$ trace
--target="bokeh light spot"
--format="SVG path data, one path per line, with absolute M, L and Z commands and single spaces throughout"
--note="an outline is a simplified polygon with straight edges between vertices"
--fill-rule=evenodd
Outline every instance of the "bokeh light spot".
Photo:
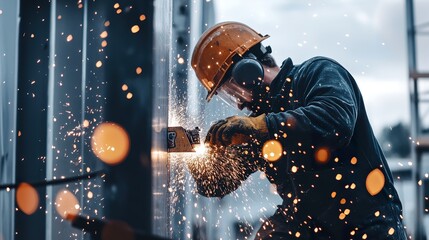
M 100 60 L 96 62 L 96 67 L 99 68 L 102 66 L 102 62 Z
M 92 136 L 91 140 L 91 144 L 92 150 L 97 157 L 102 161 L 110 165 L 115 165 L 120 163 L 124 160 L 127 155 L 129 150 L 130 142 L 128 134 L 122 127 L 116 124 L 112 123 L 102 123 L 96 127 Z
M 55 201 L 55 206 L 58 214 L 64 219 L 65 219 L 71 216 L 75 216 L 79 214 L 80 210 L 79 202 L 78 201 L 74 194 L 67 190 L 68 189 L 63 189 L 58 192 Z
M 107 45 L 107 41 L 105 40 L 104 39 L 101 43 L 102 48 L 103 47 L 106 47 Z
M 350 213 L 350 209 L 345 209 L 344 213 L 345 215 L 349 215 Z
M 131 31 L 132 33 L 136 33 L 139 32 L 140 28 L 138 25 L 135 25 L 131 27 Z
M 357 158 L 356 157 L 352 157 L 350 163 L 351 161 L 352 166 L 353 165 L 357 164 Z
M 146 18 L 147 17 L 143 14 L 141 15 L 140 15 L 139 19 L 140 21 L 144 21 Z
M 332 192 L 331 194 L 331 198 L 335 198 L 337 194 L 336 192 Z
M 107 31 L 103 31 L 100 35 L 100 37 L 104 39 L 105 38 L 108 36 L 108 32 Z
M 138 75 L 142 73 L 142 68 L 141 67 L 137 67 L 136 70 L 136 74 L 138 74 Z
M 341 174 L 337 174 L 335 178 L 337 179 L 335 180 L 341 180 L 342 179 L 342 175 Z
M 282 155 L 283 150 L 282 146 L 280 142 L 276 140 L 270 140 L 266 142 L 265 142 L 263 146 L 262 151 L 263 157 L 267 160 L 271 162 L 277 161 Z
M 39 204 L 39 197 L 37 192 L 35 188 L 29 184 L 27 183 L 21 183 L 18 187 L 16 193 L 16 199 L 18 207 L 21 211 L 28 215 L 32 214 L 36 211 Z
M 73 40 L 73 36 L 71 35 L 72 34 L 68 35 L 66 40 L 68 41 L 66 42 L 69 42 Z
M 368 192 L 373 196 L 378 194 L 383 188 L 385 183 L 385 179 L 384 175 L 381 170 L 377 168 L 377 169 L 372 170 L 368 175 L 366 179 L 366 187 Z
M 320 148 L 316 150 L 315 154 L 315 158 L 318 163 L 322 163 L 323 164 L 328 162 L 330 156 L 330 152 L 325 148 Z
M 339 218 L 340 220 L 344 220 L 346 216 L 346 214 L 342 213 L 340 213 Z
M 116 9 L 117 9 L 121 6 L 120 5 L 119 3 L 115 3 L 113 7 Z
M 83 124 L 82 124 L 84 128 L 88 127 L 90 124 L 90 122 L 89 121 L 85 119 L 83 122 Z
M 129 90 L 128 89 L 128 88 L 127 84 L 123 84 L 122 86 L 122 90 L 125 91 Z
M 393 235 L 395 232 L 394 228 L 390 228 L 388 232 L 389 235 Z
M 126 96 L 127 99 L 131 99 L 133 96 L 134 95 L 130 92 L 128 92 Z

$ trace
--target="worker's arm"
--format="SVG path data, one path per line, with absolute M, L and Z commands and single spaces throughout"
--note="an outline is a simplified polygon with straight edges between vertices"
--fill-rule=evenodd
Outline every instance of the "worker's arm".
M 350 74 L 343 68 L 333 61 L 327 60 L 318 60 L 310 65 L 307 72 L 308 74 L 299 79 L 296 91 L 292 92 L 292 99 L 299 99 L 301 107 L 295 109 L 277 113 L 271 113 L 267 115 L 267 125 L 272 138 L 277 137 L 281 140 L 286 149 L 293 149 L 306 148 L 317 145 L 323 145 L 333 150 L 340 148 L 348 144 L 352 136 L 357 117 L 358 102 L 355 97 L 354 92 L 358 89 L 353 89 L 352 78 Z

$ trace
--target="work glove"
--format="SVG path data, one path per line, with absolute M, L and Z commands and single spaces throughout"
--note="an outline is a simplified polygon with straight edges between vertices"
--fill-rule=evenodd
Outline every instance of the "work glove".
M 265 142 L 269 138 L 269 134 L 265 118 L 267 114 L 263 114 L 256 117 L 234 116 L 229 117 L 224 120 L 221 120 L 211 126 L 206 137 L 205 142 L 211 146 L 223 146 L 238 145 L 240 144 L 257 142 L 261 143 Z

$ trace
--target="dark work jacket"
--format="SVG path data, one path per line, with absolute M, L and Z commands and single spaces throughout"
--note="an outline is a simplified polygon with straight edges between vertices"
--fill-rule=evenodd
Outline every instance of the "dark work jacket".
M 290 59 L 285 60 L 279 73 L 270 85 L 270 98 L 271 108 L 267 115 L 266 119 L 271 138 L 280 141 L 286 154 L 282 159 L 272 163 L 265 162 L 263 169 L 271 182 L 277 185 L 277 191 L 284 200 L 283 206 L 285 213 L 294 217 L 295 221 L 330 231 L 329 234 L 339 239 L 346 236 L 368 218 L 375 218 L 374 213 L 390 203 L 403 210 L 398 195 L 393 185 L 393 178 L 383 153 L 373 133 L 358 86 L 349 72 L 334 60 L 323 57 L 315 57 L 295 67 Z M 320 152 L 326 154 L 319 157 Z
M 402 208 L 398 195 L 393 185 L 393 179 L 385 158 L 370 125 L 361 94 L 355 81 L 349 72 L 335 61 L 324 57 L 316 57 L 306 61 L 299 65 L 293 65 L 292 60 L 288 59 L 283 62 L 280 72 L 271 83 L 269 97 L 270 106 L 265 110 L 268 128 L 272 139 L 276 139 L 281 143 L 284 152 L 283 157 L 273 163 L 260 158 L 256 162 L 259 170 L 264 171 L 269 181 L 277 186 L 277 191 L 284 201 L 279 210 L 290 220 L 299 225 L 312 231 L 316 228 L 321 229 L 332 239 L 344 239 L 356 228 L 364 228 L 363 222 L 377 222 L 376 212 L 380 210 L 380 215 L 392 215 L 383 211 L 393 205 L 396 210 L 394 218 L 399 218 Z M 206 170 L 198 167 L 190 168 L 196 182 L 200 195 L 221 197 L 236 189 L 257 168 L 245 165 L 250 161 L 246 159 L 237 165 L 239 170 L 244 168 L 242 176 L 234 174 L 234 178 L 219 174 L 204 175 Z M 326 153 L 325 157 L 319 158 L 317 153 Z M 213 165 L 218 169 L 215 159 Z

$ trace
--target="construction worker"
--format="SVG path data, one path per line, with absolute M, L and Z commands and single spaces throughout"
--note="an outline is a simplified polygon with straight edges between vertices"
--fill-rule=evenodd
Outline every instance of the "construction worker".
M 198 192 L 209 197 L 221 197 L 237 188 L 249 175 L 259 169 L 264 172 L 271 183 L 275 184 L 283 202 L 278 208 L 275 214 L 264 222 L 256 235 L 256 239 L 391 239 L 399 240 L 407 239 L 402 220 L 402 206 L 393 182 L 393 178 L 385 158 L 372 130 L 358 86 L 350 73 L 336 61 L 325 57 L 315 57 L 295 66 L 289 57 L 278 67 L 271 54 L 271 48 L 261 44 L 269 35 L 263 36 L 245 24 L 234 22 L 222 22 L 205 31 L 195 46 L 191 64 L 199 80 L 208 91 L 207 102 L 215 95 L 241 110 L 246 109 L 253 111 L 250 116 L 231 116 L 212 125 L 206 137 L 206 143 L 213 148 L 220 148 L 238 144 L 257 146 L 257 154 L 249 155 L 241 175 L 224 180 L 224 177 L 208 177 L 192 171 L 198 187 Z M 264 153 L 264 149 L 268 143 L 272 145 L 279 144 L 281 149 L 277 152 Z M 276 162 L 269 156 L 281 155 Z M 228 175 L 228 171 L 218 173 L 222 176 Z

